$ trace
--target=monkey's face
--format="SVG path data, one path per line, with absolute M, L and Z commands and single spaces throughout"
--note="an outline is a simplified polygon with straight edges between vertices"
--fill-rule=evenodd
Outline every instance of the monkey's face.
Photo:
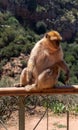
M 45 35 L 46 37 L 50 42 L 48 43 L 51 43 L 53 49 L 53 47 L 56 49 L 58 49 L 60 44 L 60 42 L 62 39 L 61 35 L 56 31 L 51 31 L 49 32 Z

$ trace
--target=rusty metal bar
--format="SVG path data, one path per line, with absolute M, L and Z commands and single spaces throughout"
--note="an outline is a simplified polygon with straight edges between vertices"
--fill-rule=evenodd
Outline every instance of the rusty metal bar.
M 19 130 L 25 130 L 25 110 L 24 101 L 25 97 L 23 96 L 19 96 Z
M 47 96 L 47 130 L 48 130 L 48 94 Z
M 67 130 L 69 130 L 69 111 L 67 109 Z
M 43 114 L 33 129 L 34 130 L 35 130 L 44 117 L 47 113 L 47 130 L 48 130 L 48 100 L 48 96 L 47 94 L 47 98 L 43 98 L 46 99 L 47 99 L 46 101 L 47 103 L 45 112 Z
M 33 129 L 34 130 L 35 130 L 41 121 L 45 115 L 47 111 L 48 110 L 46 110 L 41 117 Z
M 15 96 L 13 95 L 18 96 L 23 95 L 21 96 L 25 95 L 29 95 L 38 94 L 36 95 L 41 94 L 50 94 L 48 95 L 53 94 L 78 94 L 78 85 L 74 85 L 70 86 L 62 86 L 54 88 L 47 89 L 41 90 L 29 91 L 28 93 L 25 88 L 25 87 L 16 88 L 16 87 L 1 88 L 0 89 L 0 96 Z

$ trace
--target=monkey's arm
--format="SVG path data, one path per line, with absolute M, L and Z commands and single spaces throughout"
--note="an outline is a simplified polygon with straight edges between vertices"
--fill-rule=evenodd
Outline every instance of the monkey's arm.
M 33 49 L 32 49 L 29 60 L 27 66 L 27 79 L 28 83 L 31 83 L 33 75 L 33 70 L 35 66 L 36 68 L 36 60 L 38 56 L 38 52 L 40 51 L 40 43 L 37 43 Z
M 64 60 L 61 61 L 56 64 L 64 71 L 66 76 L 65 81 L 65 82 L 69 80 L 70 74 L 69 68 L 68 67 Z
M 33 73 L 33 69 L 35 65 L 36 61 L 35 56 L 36 58 L 36 55 L 31 53 L 27 66 L 27 82 L 30 83 L 32 82 Z

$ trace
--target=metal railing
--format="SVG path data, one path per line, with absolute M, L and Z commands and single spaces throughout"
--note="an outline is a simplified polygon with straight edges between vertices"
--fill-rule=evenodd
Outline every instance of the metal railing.
M 44 113 L 41 117 L 40 119 L 35 126 L 33 130 L 35 130 L 37 126 L 38 126 L 40 122 L 43 118 L 46 113 L 47 115 L 47 130 L 48 130 L 48 95 L 57 94 L 78 94 L 78 85 L 73 85 L 71 86 L 63 86 L 54 88 L 48 89 L 37 91 L 32 91 L 28 92 L 24 89 L 26 88 L 21 87 L 21 88 L 12 87 L 4 88 L 0 88 L 0 96 L 19 96 L 19 130 L 25 130 L 25 111 L 24 100 L 26 95 L 47 95 L 47 99 L 46 102 L 47 100 L 47 105 L 46 109 Z M 67 111 L 67 130 L 69 130 L 69 111 Z M 6 130 L 7 130 L 7 129 L 3 123 L 1 121 L 1 123 L 4 127 Z

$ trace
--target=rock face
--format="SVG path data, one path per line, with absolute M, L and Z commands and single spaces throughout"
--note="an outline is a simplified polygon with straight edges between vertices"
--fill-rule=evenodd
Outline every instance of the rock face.
M 2 75 L 5 76 L 3 75 L 13 77 L 20 74 L 23 68 L 26 67 L 27 62 L 29 58 L 29 56 L 24 56 L 26 55 L 22 54 L 20 56 L 15 58 L 11 58 L 9 62 L 8 62 L 3 66 L 3 70 Z
M 33 24 L 33 22 L 36 23 L 39 21 L 44 21 L 47 25 L 48 29 L 53 29 L 57 30 L 62 33 L 63 39 L 69 41 L 75 38 L 76 35 L 78 31 L 78 12 L 77 14 L 78 6 L 78 2 L 76 0 L 74 1 L 71 0 L 67 2 L 64 0 L 65 1 L 55 0 L 43 0 L 45 1 L 39 0 L 37 2 L 37 8 L 39 8 L 37 11 L 37 9 L 34 11 L 33 12 L 31 11 L 27 8 L 27 4 L 26 2 L 22 0 L 21 2 L 17 2 L 14 0 L 0 0 L 0 10 L 3 11 L 7 10 L 11 11 L 14 15 L 20 19 L 22 18 L 22 20 L 26 20 L 30 23 L 28 24 Z

